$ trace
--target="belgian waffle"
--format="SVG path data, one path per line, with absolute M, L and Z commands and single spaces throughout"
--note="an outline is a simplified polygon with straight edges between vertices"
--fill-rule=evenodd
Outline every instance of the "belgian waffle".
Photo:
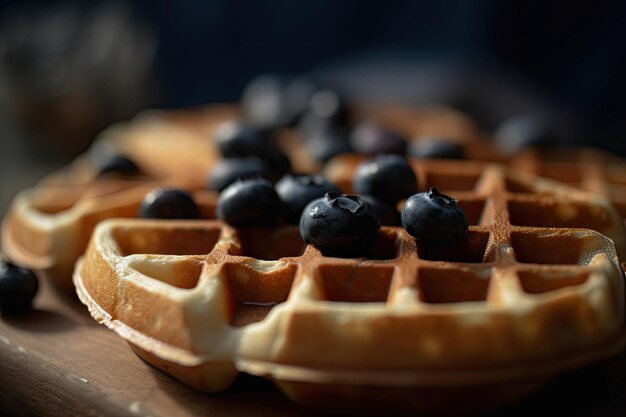
M 71 275 L 75 262 L 84 251 L 94 226 L 101 220 L 116 217 L 136 217 L 141 200 L 149 190 L 157 186 L 168 186 L 182 188 L 193 192 L 205 218 L 214 218 L 216 194 L 206 189 L 205 180 L 208 172 L 221 157 L 211 138 L 216 127 L 221 122 L 238 117 L 238 107 L 231 105 L 214 105 L 204 109 L 177 111 L 146 111 L 130 121 L 116 124 L 105 130 L 96 140 L 91 150 L 64 169 L 45 178 L 40 184 L 17 195 L 2 223 L 2 248 L 6 255 L 19 264 L 42 272 L 61 288 L 72 289 Z M 411 108 L 383 105 L 364 105 L 355 110 L 356 118 L 373 119 L 409 137 L 420 135 L 442 136 L 477 150 L 476 139 L 479 131 L 467 117 L 446 108 Z M 140 166 L 143 175 L 127 178 L 109 177 L 97 178 L 97 155 L 117 153 L 127 155 Z M 294 129 L 283 129 L 278 137 L 281 146 L 290 157 L 295 172 L 312 172 L 320 170 L 320 165 L 311 158 Z
M 314 407 L 332 407 L 333 411 L 400 411 L 440 413 L 486 409 L 519 400 L 558 373 L 613 354 L 623 347 L 623 275 L 613 241 L 624 247 L 624 230 L 618 214 L 603 198 L 497 165 L 467 162 L 424 161 L 414 165 L 422 188 L 436 186 L 443 192 L 458 198 L 470 221 L 468 237 L 454 246 L 440 248 L 418 243 L 401 228 L 383 227 L 370 258 L 349 259 L 326 257 L 316 247 L 302 243 L 297 227 L 234 229 L 216 220 L 174 221 L 112 219 L 99 223 L 73 276 L 77 293 L 94 318 L 119 333 L 144 360 L 201 391 L 217 391 L 227 388 L 241 371 L 269 378 L 297 403 Z M 348 184 L 353 164 L 346 155 L 340 169 L 330 166 L 326 172 L 341 184 Z
M 45 178 L 34 188 L 22 191 L 14 199 L 2 225 L 2 249 L 9 258 L 25 266 L 42 272 L 61 288 L 71 289 L 71 275 L 75 262 L 84 251 L 93 228 L 102 219 L 114 217 L 136 217 L 142 200 L 146 193 L 157 186 L 171 186 L 198 192 L 198 201 L 214 200 L 204 183 L 208 171 L 219 157 L 216 149 L 206 138 L 218 123 L 234 116 L 234 107 L 220 106 L 197 115 L 202 124 L 168 120 L 176 115 L 149 111 L 131 122 L 115 125 L 103 132 L 90 152 L 83 155 L 67 167 Z M 108 176 L 99 178 L 94 157 L 96 149 L 98 154 L 119 153 L 129 156 L 141 167 L 142 175 L 128 177 Z M 204 216 L 214 217 L 213 208 L 204 204 Z
M 512 158 L 509 165 L 526 170 L 540 176 L 553 179 L 589 191 L 607 198 L 618 210 L 626 220 L 626 160 L 608 152 L 598 149 L 582 147 L 562 147 L 558 148 L 534 148 L 523 151 Z

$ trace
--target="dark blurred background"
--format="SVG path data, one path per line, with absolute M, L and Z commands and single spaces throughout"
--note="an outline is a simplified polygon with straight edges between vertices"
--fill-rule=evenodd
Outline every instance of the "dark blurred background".
M 626 1 L 571 2 L 522 0 L 446 1 L 284 1 L 155 1 L 141 0 L 110 2 L 6 1 L 0 3 L 0 192 L 1 210 L 17 190 L 29 186 L 42 176 L 63 165 L 85 149 L 100 130 L 114 121 L 128 119 L 144 108 L 177 108 L 238 100 L 245 85 L 256 75 L 269 72 L 290 75 L 309 74 L 343 93 L 348 99 L 383 98 L 411 103 L 448 104 L 468 113 L 488 132 L 513 115 L 540 114 L 557 124 L 566 142 L 596 145 L 626 156 Z

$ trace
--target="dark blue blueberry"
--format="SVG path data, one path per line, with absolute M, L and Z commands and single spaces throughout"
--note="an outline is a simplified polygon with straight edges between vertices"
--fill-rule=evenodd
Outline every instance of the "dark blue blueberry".
M 244 117 L 253 126 L 264 128 L 273 128 L 291 125 L 296 122 L 307 109 L 310 100 L 317 88 L 314 82 L 304 77 L 292 78 L 271 74 L 265 74 L 255 78 L 246 85 L 242 93 L 241 99 Z
M 281 199 L 285 207 L 285 214 L 288 221 L 292 223 L 298 223 L 302 212 L 305 206 L 314 199 L 321 198 L 328 192 L 340 193 L 339 188 L 322 176 L 317 174 L 311 175 L 285 175 L 276 185 L 276 191 Z
M 307 149 L 314 160 L 322 163 L 326 162 L 338 154 L 351 152 L 351 148 L 349 142 L 348 137 L 344 129 L 336 128 L 328 128 L 326 129 L 320 129 L 311 133 L 307 136 L 305 136 L 305 142 Z
M 408 152 L 410 156 L 420 159 L 465 159 L 464 149 L 460 144 L 448 141 L 438 138 L 420 138 L 410 143 Z
M 139 216 L 142 218 L 165 219 L 194 219 L 199 217 L 199 210 L 191 195 L 186 191 L 178 189 L 172 189 L 156 188 L 147 194 L 141 204 Z
M 272 184 L 268 181 L 264 179 L 250 179 L 248 180 L 238 181 L 230 185 L 220 194 L 217 204 L 217 217 L 227 223 L 235 227 L 256 226 L 273 225 L 282 213 L 282 203 Z
M 98 178 L 107 174 L 117 174 L 129 176 L 130 175 L 138 175 L 140 172 L 139 167 L 130 159 L 123 155 L 117 154 L 111 156 L 102 166 L 99 171 Z
M 229 158 L 223 159 L 217 162 L 209 175 L 208 182 L 208 188 L 214 190 L 221 191 L 234 182 L 239 179 L 243 179 L 261 177 L 267 177 L 269 174 L 269 169 L 264 161 L 257 157 L 252 156 L 241 158 Z
M 361 194 L 360 197 L 365 201 L 373 206 L 377 213 L 380 219 L 382 225 L 389 226 L 399 226 L 401 223 L 400 216 L 400 212 L 395 208 L 397 207 L 391 205 L 386 202 L 375 197 L 367 194 Z
M 214 139 L 224 158 L 255 156 L 261 156 L 266 153 L 268 146 L 271 146 L 271 139 L 268 131 L 252 128 L 239 121 L 233 121 L 222 122 L 215 130 Z
M 286 117 L 284 113 L 285 104 L 284 102 L 283 91 L 286 80 L 278 75 L 269 74 L 265 74 L 252 79 L 244 88 L 241 99 L 242 107 L 245 118 L 253 125 L 265 127 L 272 127 L 286 123 Z
M 284 91 L 285 103 L 285 112 L 287 113 L 288 125 L 294 125 L 308 109 L 311 101 L 319 88 L 313 80 L 303 77 L 298 77 L 290 80 L 285 87 Z
M 7 262 L 0 262 L 0 312 L 8 314 L 12 314 L 27 310 L 31 307 L 32 301 L 38 290 L 38 281 L 36 276 L 32 271 Z
M 367 257 L 376 242 L 380 225 L 380 221 L 374 207 L 357 196 L 340 196 L 332 192 L 323 197 L 312 201 L 305 207 L 300 220 L 300 233 L 304 241 L 317 247 L 325 256 L 348 257 Z
M 311 98 L 307 112 L 303 115 L 298 127 L 306 135 L 314 134 L 316 131 L 337 128 L 348 128 L 350 120 L 348 106 L 343 98 L 335 91 L 328 89 L 324 89 L 316 92 Z
M 439 193 L 433 186 L 429 191 L 413 195 L 406 202 L 401 214 L 402 225 L 410 235 L 421 241 L 439 245 L 447 245 L 452 244 L 464 238 L 468 231 L 468 221 L 463 211 L 457 204 L 457 200 L 453 198 Z
M 291 162 L 289 158 L 283 151 L 276 147 L 270 148 L 268 153 L 262 156 L 263 160 L 268 167 L 269 171 L 268 178 L 273 181 L 277 180 L 287 173 L 291 171 Z
M 371 156 L 379 154 L 406 154 L 407 143 L 404 138 L 371 122 L 363 122 L 354 128 L 350 136 L 350 144 L 354 151 L 360 154 Z
M 558 140 L 557 134 L 554 128 L 546 121 L 539 117 L 528 115 L 513 117 L 506 120 L 500 125 L 494 134 L 495 141 L 498 146 L 505 154 L 510 155 L 522 150 L 527 147 L 544 147 L 557 144 Z
M 280 177 L 290 170 L 291 166 L 289 159 L 285 153 L 280 149 L 269 131 L 251 128 L 238 121 L 229 121 L 221 124 L 216 130 L 214 139 L 224 158 L 243 158 L 253 156 L 261 158 L 266 164 L 269 170 L 270 176 L 276 179 Z
M 359 166 L 353 181 L 353 188 L 357 194 L 368 194 L 380 199 L 395 207 L 398 202 L 414 194 L 418 191 L 418 182 L 414 172 L 405 158 L 399 155 L 380 155 L 362 162 Z

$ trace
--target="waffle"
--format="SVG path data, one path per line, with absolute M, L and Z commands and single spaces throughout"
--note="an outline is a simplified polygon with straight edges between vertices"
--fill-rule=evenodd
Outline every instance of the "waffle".
M 2 248 L 6 255 L 17 263 L 44 273 L 60 288 L 73 291 L 71 277 L 75 262 L 84 251 L 94 226 L 103 219 L 114 217 L 136 217 L 142 200 L 146 193 L 157 186 L 182 188 L 196 193 L 195 197 L 201 204 L 203 215 L 214 218 L 214 206 L 204 201 L 214 202 L 215 198 L 206 188 L 204 182 L 208 171 L 219 157 L 216 149 L 206 138 L 218 123 L 234 116 L 236 112 L 233 107 L 219 106 L 198 115 L 195 121 L 174 113 L 146 112 L 131 122 L 115 125 L 103 132 L 90 152 L 80 157 L 69 166 L 45 178 L 36 187 L 22 191 L 14 199 L 2 225 Z M 127 155 L 141 167 L 142 175 L 128 177 L 108 176 L 98 178 L 94 154 L 120 153 Z
M 370 258 L 327 258 L 316 247 L 302 243 L 297 227 L 233 229 L 217 220 L 167 221 L 132 219 L 112 219 L 99 223 L 73 277 L 78 295 L 94 317 L 124 338 L 141 358 L 198 390 L 212 392 L 226 389 L 241 371 L 270 379 L 299 405 L 334 411 L 450 413 L 491 409 L 523 398 L 557 374 L 618 352 L 623 346 L 624 283 L 615 246 L 624 247 L 624 230 L 618 214 L 604 199 L 574 188 L 496 165 L 472 162 L 423 161 L 414 165 L 422 189 L 434 186 L 459 199 L 471 225 L 466 239 L 450 247 L 420 245 L 401 228 L 383 227 Z M 358 157 L 346 155 L 327 168 L 327 174 L 346 188 Z
M 603 150 L 586 147 L 559 147 L 547 149 L 537 148 L 525 150 L 514 156 L 509 162 L 511 166 L 522 169 L 540 176 L 553 179 L 591 192 L 606 198 L 617 208 L 623 218 L 626 219 L 626 160 L 611 153 Z
M 147 192 L 157 186 L 182 188 L 192 192 L 205 218 L 214 218 L 216 194 L 206 189 L 205 181 L 207 174 L 221 156 L 210 139 L 218 123 L 238 117 L 239 109 L 232 105 L 214 105 L 206 108 L 177 111 L 146 111 L 128 122 L 119 123 L 108 128 L 97 138 L 91 150 L 64 169 L 49 176 L 34 188 L 23 191 L 16 196 L 2 224 L 2 249 L 13 261 L 41 272 L 60 288 L 73 291 L 71 277 L 75 262 L 84 251 L 94 226 L 101 220 L 116 217 L 136 217 L 141 201 Z M 372 119 L 409 137 L 420 135 L 444 136 L 474 149 L 478 130 L 468 118 L 446 108 L 413 108 L 385 105 L 363 105 L 354 110 L 357 119 Z M 290 157 L 295 172 L 317 172 L 322 167 L 310 157 L 295 129 L 283 129 L 278 136 L 279 144 Z M 108 177 L 98 178 L 96 158 L 102 154 L 125 154 L 140 166 L 143 175 L 129 178 Z
M 586 192 L 578 187 L 572 187 L 550 179 L 535 176 L 526 164 L 518 170 L 512 162 L 510 167 L 504 169 L 504 180 L 501 190 L 515 196 L 507 204 L 508 222 L 516 226 L 554 227 L 563 228 L 588 228 L 599 232 L 610 238 L 614 243 L 619 259 L 626 259 L 626 241 L 624 237 L 624 228 L 620 219 L 620 215 L 607 199 L 595 193 Z M 490 206 L 492 199 L 488 193 L 483 192 L 484 170 L 488 167 L 493 170 L 496 165 L 486 162 L 475 161 L 411 160 L 411 164 L 421 184 L 431 184 L 442 190 L 449 190 L 456 198 L 461 200 L 461 206 L 472 221 L 477 224 L 486 207 Z M 336 157 L 327 163 L 323 170 L 325 177 L 337 184 L 345 193 L 353 193 L 352 180 L 360 163 L 367 158 L 356 154 L 344 154 Z M 397 207 L 401 209 L 403 202 Z

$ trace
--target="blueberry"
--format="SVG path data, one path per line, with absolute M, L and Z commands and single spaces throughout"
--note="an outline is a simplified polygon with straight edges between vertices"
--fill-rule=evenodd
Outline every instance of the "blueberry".
M 400 212 L 393 206 L 384 201 L 377 198 L 373 196 L 366 194 L 361 194 L 360 197 L 365 201 L 373 206 L 377 213 L 380 219 L 382 225 L 389 226 L 398 226 L 401 224 L 400 217 Z
M 290 78 L 272 74 L 264 74 L 250 81 L 243 90 L 241 99 L 244 117 L 252 125 L 263 128 L 273 128 L 290 125 L 296 122 L 306 110 L 310 99 L 317 88 L 314 82 L 304 77 Z
M 3 313 L 12 314 L 27 310 L 29 309 L 38 290 L 38 281 L 36 276 L 32 271 L 7 262 L 0 262 L 0 311 Z
M 495 142 L 501 150 L 508 155 L 514 154 L 526 147 L 534 147 L 555 145 L 558 141 L 557 134 L 553 127 L 544 119 L 530 115 L 509 118 L 500 125 L 494 134 Z
M 98 176 L 99 177 L 109 174 L 132 175 L 136 175 L 140 172 L 139 168 L 132 160 L 125 156 L 119 154 L 115 154 L 110 157 L 102 166 L 99 171 Z
M 371 156 L 379 154 L 405 154 L 407 146 L 406 140 L 402 137 L 375 124 L 370 122 L 363 122 L 354 128 L 350 136 L 350 143 L 355 152 L 366 155 Z
M 310 155 L 318 162 L 325 163 L 333 157 L 339 154 L 352 152 L 345 130 L 338 128 L 330 127 L 326 129 L 320 129 L 311 133 L 307 136 L 305 136 L 305 143 Z
M 229 186 L 220 194 L 217 204 L 217 217 L 227 223 L 235 227 L 256 226 L 272 225 L 282 213 L 282 203 L 272 184 L 268 181 L 264 179 L 249 179 L 235 182 Z
M 228 158 L 218 161 L 209 174 L 208 183 L 208 188 L 214 190 L 221 191 L 238 179 L 242 179 L 260 177 L 267 177 L 269 174 L 269 169 L 264 161 L 257 157 L 252 156 L 241 158 Z
M 331 191 L 323 197 L 312 201 L 305 207 L 300 220 L 300 233 L 304 241 L 317 247 L 325 256 L 348 257 L 367 257 L 374 245 L 375 245 L 380 227 L 380 221 L 374 208 L 358 196 L 338 195 Z
M 199 210 L 191 195 L 186 191 L 178 189 L 170 189 L 156 188 L 147 194 L 141 204 L 139 215 L 142 218 L 165 219 L 194 219 L 199 217 Z
M 321 130 L 325 130 L 329 128 L 346 128 L 349 124 L 349 111 L 348 106 L 343 98 L 335 91 L 328 89 L 323 89 L 318 91 L 311 97 L 307 111 L 302 117 L 301 121 L 298 127 L 305 135 Z
M 291 166 L 289 159 L 285 153 L 278 147 L 269 131 L 251 128 L 238 121 L 229 121 L 221 124 L 216 130 L 214 139 L 222 154 L 226 158 L 241 158 L 253 156 L 261 158 L 267 164 L 271 177 L 278 178 L 290 170 Z
M 459 144 L 438 138 L 420 138 L 410 143 L 408 152 L 410 156 L 421 159 L 464 159 L 465 157 L 463 147 Z
M 264 126 L 271 127 L 282 124 L 286 122 L 284 111 L 285 104 L 282 92 L 285 83 L 285 79 L 276 75 L 265 74 L 250 81 L 244 88 L 241 99 L 242 107 L 245 117 L 249 122 L 258 126 Z
M 268 146 L 270 146 L 271 139 L 268 131 L 257 129 L 253 129 L 239 121 L 232 120 L 221 123 L 216 129 L 214 139 L 224 158 L 239 157 L 244 157 L 257 155 L 260 156 L 265 154 Z
M 268 178 L 273 181 L 277 180 L 287 173 L 291 171 L 291 162 L 288 156 L 281 150 L 276 147 L 270 148 L 267 154 L 263 156 L 263 160 L 269 168 Z
M 434 244 L 448 245 L 456 242 L 463 238 L 468 232 L 468 222 L 464 212 L 457 204 L 457 200 L 453 198 L 439 193 L 433 186 L 428 192 L 419 193 L 412 196 L 407 200 L 401 213 L 402 224 L 409 234 L 419 240 Z
M 418 184 L 416 176 L 411 167 L 405 158 L 399 155 L 379 155 L 379 156 L 366 160 L 359 165 L 353 181 L 353 188 L 357 194 L 369 194 L 382 200 L 395 207 L 398 201 L 409 197 L 418 191 Z
M 321 198 L 328 192 L 340 193 L 341 192 L 337 186 L 326 179 L 321 175 L 315 174 L 311 175 L 285 175 L 276 185 L 276 191 L 281 199 L 285 207 L 285 213 L 287 220 L 293 223 L 298 223 L 302 212 L 305 206 L 314 199 Z

